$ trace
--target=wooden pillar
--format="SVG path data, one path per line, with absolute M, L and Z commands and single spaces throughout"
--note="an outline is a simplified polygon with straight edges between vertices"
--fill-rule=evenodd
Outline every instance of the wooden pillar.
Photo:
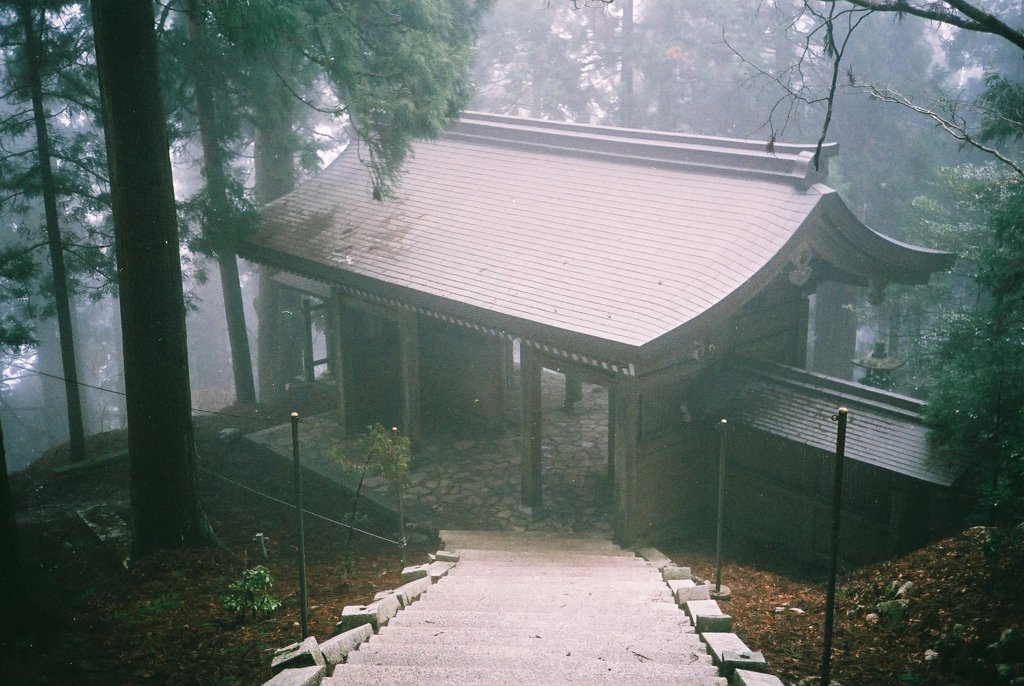
M 328 304 L 328 346 L 330 361 L 329 363 L 331 374 L 335 382 L 337 395 L 337 418 L 343 436 L 347 434 L 347 415 L 344 373 L 344 357 L 343 334 L 344 329 L 343 302 L 342 296 L 338 290 L 334 290 L 332 297 Z
M 286 384 L 301 373 L 301 360 L 296 342 L 300 340 L 301 330 L 299 316 L 301 295 L 296 291 L 285 287 L 273 280 L 273 270 L 262 266 L 259 270 L 259 290 L 256 300 L 258 325 L 257 348 L 258 377 L 259 381 L 258 397 L 261 402 L 272 402 L 284 398 Z
M 418 320 L 416 311 L 402 308 L 398 316 L 402 381 L 403 429 L 408 438 L 415 443 L 420 440 L 421 428 L 419 356 L 419 341 Z
M 520 349 L 520 362 L 522 397 L 521 429 L 522 435 L 520 460 L 522 505 L 536 510 L 540 508 L 542 503 L 542 433 L 541 378 L 542 368 L 536 352 L 532 347 L 524 342 Z
M 608 395 L 607 406 L 607 476 L 609 484 L 615 484 L 615 462 L 616 450 L 615 446 L 616 438 L 616 422 L 615 418 L 618 393 L 616 384 L 610 384 L 607 388 Z
M 633 520 L 636 509 L 636 475 L 640 434 L 640 390 L 636 379 L 628 378 L 619 381 L 617 385 L 614 418 L 615 452 L 613 490 L 614 507 L 613 524 L 617 540 L 621 543 L 632 544 L 640 531 L 641 523 Z
M 301 298 L 302 354 L 303 375 L 306 382 L 312 384 L 315 380 L 315 371 L 313 345 L 313 337 L 312 308 L 309 298 Z
M 502 360 L 503 406 L 503 415 L 506 427 L 509 422 L 514 422 L 517 416 L 515 409 L 514 376 L 515 371 L 514 354 L 514 341 L 503 338 L 500 340 Z
M 810 362 L 808 347 L 808 342 L 810 322 L 810 300 L 808 296 L 804 295 L 799 301 L 797 313 L 798 324 L 794 328 L 794 333 L 795 339 L 793 344 L 794 358 L 790 363 L 793 366 L 803 369 L 807 369 Z
M 565 383 L 563 408 L 565 412 L 570 413 L 572 412 L 574 404 L 582 399 L 582 381 L 574 374 L 566 372 L 564 376 Z

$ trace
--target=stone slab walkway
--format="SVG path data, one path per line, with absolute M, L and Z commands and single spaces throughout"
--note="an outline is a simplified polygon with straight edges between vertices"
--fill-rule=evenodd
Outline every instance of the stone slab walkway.
M 563 408 L 564 386 L 562 375 L 545 370 L 542 378 L 544 427 L 543 449 L 543 512 L 531 514 L 520 510 L 519 440 L 518 429 L 512 425 L 505 434 L 447 435 L 428 434 L 416 448 L 403 503 L 410 519 L 433 529 L 455 528 L 610 535 L 611 488 L 607 474 L 607 392 L 600 386 L 583 385 L 583 397 L 568 414 Z M 303 466 L 351 488 L 357 479 L 341 469 L 335 456 L 342 453 L 355 459 L 359 454 L 357 443 L 343 439 L 331 413 L 304 418 L 300 426 L 300 448 Z M 245 438 L 287 459 L 292 460 L 290 425 L 286 424 L 249 435 Z M 396 499 L 388 484 L 380 478 L 370 478 L 363 484 L 377 504 L 394 510 Z
M 442 531 L 445 549 L 454 551 L 460 559 L 448 575 L 437 582 L 415 603 L 403 610 L 335 668 L 322 686 L 443 683 L 474 684 L 673 684 L 677 686 L 726 686 L 685 613 L 679 609 L 656 567 L 601 538 L 578 536 L 570 538 L 544 532 Z

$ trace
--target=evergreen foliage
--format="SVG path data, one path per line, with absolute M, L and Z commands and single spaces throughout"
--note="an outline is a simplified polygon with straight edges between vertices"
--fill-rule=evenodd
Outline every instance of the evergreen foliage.
M 109 195 L 106 189 L 105 152 L 97 125 L 98 106 L 94 63 L 91 58 L 91 31 L 79 5 L 61 2 L 31 3 L 43 60 L 39 63 L 53 180 L 59 204 L 63 249 L 69 293 L 97 301 L 114 291 L 115 284 L 109 220 Z M 0 106 L 0 218 L 3 228 L 0 238 L 0 340 L 17 350 L 32 343 L 35 318 L 54 316 L 53 284 L 46 258 L 46 228 L 42 210 L 42 184 L 33 118 L 30 64 L 26 56 L 25 35 L 16 10 L 10 5 L 0 8 L 0 83 L 4 84 Z
M 1024 205 L 1024 187 L 1019 179 L 1004 179 L 984 200 L 992 212 L 988 223 L 989 237 L 978 252 L 977 282 L 982 294 L 974 306 L 948 314 L 934 348 L 935 369 L 926 419 L 931 427 L 939 458 L 968 467 L 966 485 L 978 496 L 979 516 L 994 524 L 1017 524 L 1024 516 L 1024 395 Z

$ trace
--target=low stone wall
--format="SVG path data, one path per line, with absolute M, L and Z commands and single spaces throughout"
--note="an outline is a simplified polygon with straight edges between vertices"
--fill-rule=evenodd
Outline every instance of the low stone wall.
M 459 559 L 458 555 L 450 551 L 438 551 L 428 563 L 407 567 L 401 573 L 403 584 L 397 588 L 378 592 L 370 604 L 344 607 L 333 637 L 320 644 L 314 636 L 276 650 L 270 669 L 274 676 L 262 686 L 318 686 L 337 664 L 346 662 L 348 655 L 368 640 L 390 621 L 397 613 L 417 600 L 435 583 L 446 575 Z
M 655 548 L 640 548 L 637 553 L 660 571 L 663 579 L 672 592 L 678 606 L 688 615 L 721 675 L 729 679 L 731 686 L 784 686 L 783 682 L 777 677 L 768 673 L 768 666 L 763 653 L 752 650 L 734 633 L 732 617 L 723 611 L 717 600 L 712 600 L 712 591 L 709 582 L 693 576 L 689 567 L 677 565 Z

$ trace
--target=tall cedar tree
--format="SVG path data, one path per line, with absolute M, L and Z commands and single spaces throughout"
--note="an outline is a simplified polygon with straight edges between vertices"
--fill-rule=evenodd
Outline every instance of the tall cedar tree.
M 194 57 L 193 64 L 198 67 L 193 75 L 195 104 L 203 153 L 203 170 L 208 208 L 204 232 L 209 238 L 218 263 L 231 356 L 236 403 L 254 406 L 256 399 L 252 363 L 246 326 L 236 253 L 239 227 L 229 188 L 228 162 L 223 145 L 223 136 L 220 132 L 218 103 L 210 69 L 201 68 L 212 60 L 218 46 L 207 36 L 206 19 L 194 0 L 188 3 L 188 33 Z
M 148 0 L 95 0 L 91 5 L 110 178 L 121 311 L 131 473 L 131 500 L 133 555 L 142 556 L 155 551 L 208 540 L 212 535 L 197 496 L 196 455 L 191 416 L 185 314 L 177 227 L 168 142 L 160 85 L 152 2 Z
M 21 0 L 18 10 L 25 37 L 26 74 L 29 81 L 36 141 L 39 181 L 42 192 L 46 228 L 53 281 L 53 293 L 56 309 L 67 409 L 70 456 L 74 462 L 85 458 L 85 437 L 72 323 L 71 307 L 57 204 L 58 191 L 52 170 L 50 138 L 44 104 L 41 72 L 44 60 L 43 51 L 37 24 L 45 21 L 45 12 L 31 0 Z

